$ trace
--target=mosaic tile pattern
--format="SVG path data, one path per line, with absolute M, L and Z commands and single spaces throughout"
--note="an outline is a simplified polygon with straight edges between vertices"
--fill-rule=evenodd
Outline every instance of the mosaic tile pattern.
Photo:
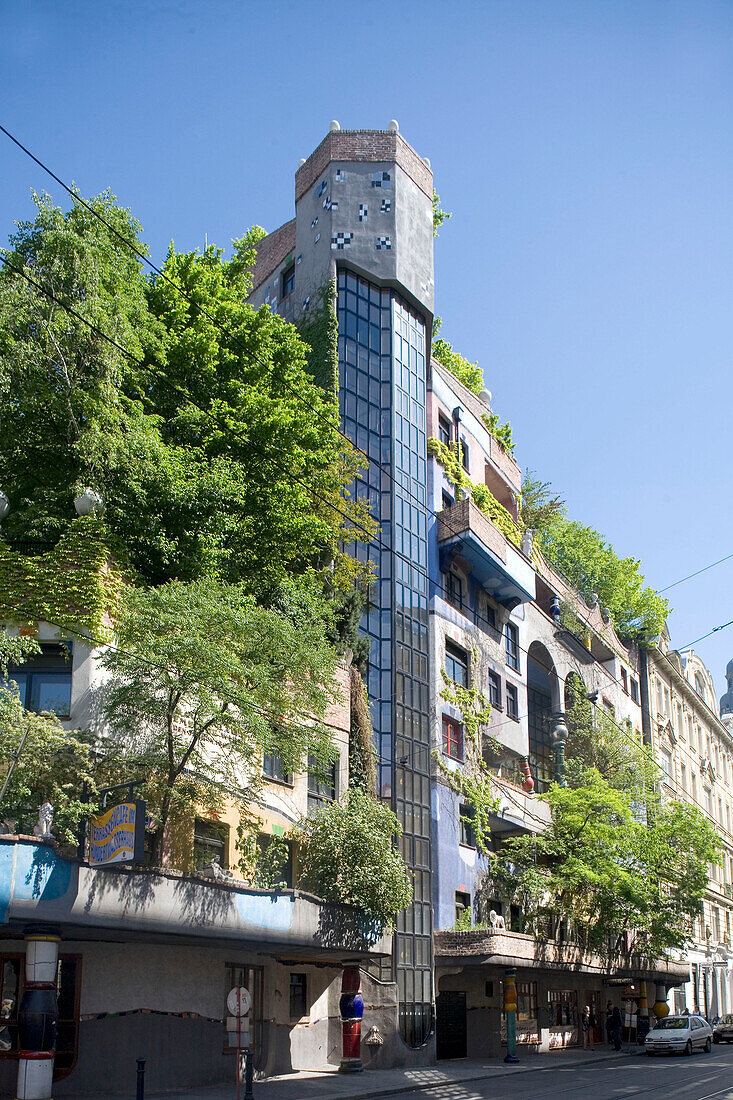
M 312 220 L 311 224 L 311 228 L 313 229 L 317 226 L 318 222 L 318 216 L 317 216 Z
M 296 265 L 299 265 L 302 261 L 302 254 L 299 254 L 296 259 Z
M 321 236 L 320 232 L 318 233 L 317 233 L 314 239 L 314 243 L 316 243 L 316 245 L 319 241 Z
M 330 195 L 323 200 L 323 208 L 326 210 L 338 210 L 338 201 L 333 201 Z
M 326 189 L 327 185 L 327 180 L 324 178 L 321 183 L 317 192 L 317 196 L 320 197 Z
M 391 250 L 391 240 L 389 236 L 377 236 L 376 241 L 376 250 Z
M 342 250 L 349 247 L 354 236 L 353 232 L 339 232 L 331 237 L 331 250 Z
M 341 169 L 338 169 L 335 174 L 334 181 L 338 183 L 344 182 L 346 177 L 345 171 Z
M 388 213 L 391 209 L 391 199 L 382 199 L 381 202 L 380 209 L 382 213 Z
M 309 307 L 310 303 L 310 296 L 307 296 L 303 301 L 302 307 L 304 311 Z
M 367 204 L 360 204 L 359 209 L 359 221 L 363 221 L 367 220 L 368 214 L 368 208 Z
M 372 187 L 377 187 L 386 189 L 391 188 L 391 177 L 389 172 L 377 172 L 372 174 Z

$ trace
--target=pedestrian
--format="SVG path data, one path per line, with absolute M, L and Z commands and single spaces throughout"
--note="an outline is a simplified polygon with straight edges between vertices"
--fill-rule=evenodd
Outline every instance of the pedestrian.
M 614 1048 L 617 1052 L 621 1050 L 622 1032 L 622 1018 L 620 1010 L 618 1006 L 614 1006 L 612 1012 L 612 1023 Z
M 586 1005 L 582 1014 L 581 1025 L 583 1036 L 583 1047 L 593 1050 L 593 1027 L 591 1009 Z
M 607 1045 L 612 1045 L 613 1041 L 613 1005 L 610 1000 L 607 1005 L 605 1025 Z

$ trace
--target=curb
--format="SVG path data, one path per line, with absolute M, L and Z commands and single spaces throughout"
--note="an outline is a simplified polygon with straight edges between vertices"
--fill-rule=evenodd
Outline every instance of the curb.
M 307 1100 L 378 1100 L 382 1097 L 387 1097 L 410 1092 L 424 1092 L 437 1088 L 512 1076 L 528 1072 L 541 1072 L 554 1070 L 559 1067 L 550 1065 L 536 1066 L 521 1064 L 510 1067 L 496 1067 L 495 1071 L 485 1074 L 453 1077 L 449 1080 L 420 1083 L 404 1082 L 399 1086 L 359 1093 L 353 1092 L 343 1093 L 333 1092 L 315 1093 L 308 1095 Z M 578 1059 L 564 1065 L 570 1064 L 574 1067 L 592 1065 L 602 1062 L 613 1061 L 620 1057 L 629 1057 L 639 1054 L 638 1049 L 629 1049 L 592 1058 Z M 419 1067 L 425 1069 L 436 1067 Z

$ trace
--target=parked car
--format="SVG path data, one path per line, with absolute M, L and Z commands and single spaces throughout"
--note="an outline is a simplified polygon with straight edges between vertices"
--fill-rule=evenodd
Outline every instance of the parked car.
M 712 1029 L 705 1019 L 698 1015 L 671 1015 L 658 1021 L 648 1033 L 645 1040 L 645 1050 L 648 1056 L 659 1053 L 675 1053 L 691 1055 L 695 1048 L 702 1048 L 708 1053 L 712 1050 L 713 1033 Z
M 729 1042 L 733 1041 L 733 1014 L 725 1014 L 716 1019 L 713 1026 L 713 1034 L 712 1038 L 714 1043 L 718 1043 L 722 1041 Z

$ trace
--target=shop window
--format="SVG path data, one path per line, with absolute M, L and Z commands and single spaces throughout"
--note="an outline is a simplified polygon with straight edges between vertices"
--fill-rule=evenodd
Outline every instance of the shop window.
M 290 1019 L 299 1019 L 308 1015 L 307 994 L 307 975 L 303 973 L 290 973 Z
M 291 264 L 282 274 L 281 295 L 282 299 L 286 297 L 293 291 L 295 283 L 295 265 Z
M 462 760 L 463 756 L 463 737 L 461 724 L 447 716 L 443 716 L 442 723 L 442 745 L 444 754 L 456 760 Z
M 72 678 L 72 662 L 70 645 L 42 645 L 40 653 L 30 657 L 21 664 L 8 666 L 7 679 L 17 685 L 21 702 L 26 709 L 35 713 L 40 713 L 52 711 L 60 718 L 68 718 L 70 714 Z
M 466 687 L 469 685 L 468 655 L 466 651 L 449 640 L 446 640 L 445 657 L 445 670 L 448 678 L 461 686 Z
M 508 717 L 518 721 L 519 716 L 518 707 L 518 692 L 516 686 L 506 683 L 506 712 Z
M 81 983 L 81 955 L 63 954 L 58 957 L 56 988 L 59 1015 L 54 1074 L 55 1081 L 64 1077 L 74 1068 L 77 1056 L 79 1013 L 79 999 Z M 17 1058 L 18 1044 L 18 1008 L 24 992 L 25 958 L 23 954 L 0 954 L 0 1057 Z
M 455 891 L 455 918 L 457 923 L 460 920 L 464 913 L 471 908 L 471 898 L 469 892 Z
M 204 866 L 216 859 L 221 867 L 226 869 L 229 865 L 229 826 L 223 823 L 196 818 L 194 825 L 194 836 L 193 859 L 195 871 L 201 871 Z
M 250 1038 L 254 1068 L 258 1070 L 264 1070 L 266 1052 L 263 1048 L 263 978 L 264 968 L 230 963 L 225 966 L 224 987 L 222 991 L 221 1002 L 224 1006 L 229 991 L 236 986 L 243 986 L 247 988 L 252 1000 L 249 1016 Z M 223 1052 L 233 1052 L 235 1048 L 229 1047 L 225 1016 L 223 1027 Z
M 263 772 L 265 776 L 272 780 L 290 785 L 292 784 L 292 776 L 283 758 L 278 753 L 272 752 L 263 754 Z
M 476 844 L 474 826 L 475 808 L 467 804 L 461 804 L 459 808 L 460 818 L 460 843 L 465 846 L 475 848 Z
M 451 443 L 451 423 L 449 419 L 441 414 L 439 414 L 438 423 L 438 439 L 444 446 L 449 447 Z
M 449 602 L 459 609 L 463 609 L 463 582 L 460 576 L 451 571 L 446 574 L 446 597 Z
M 493 707 L 501 709 L 502 705 L 502 690 L 501 679 L 497 672 L 489 670 L 489 701 Z
M 337 797 L 337 762 L 333 761 L 325 765 L 319 762 L 317 758 L 309 755 L 308 760 L 308 812 L 326 803 L 335 801 Z
M 515 670 L 520 670 L 520 656 L 518 632 L 517 626 L 511 622 L 507 622 L 505 628 L 506 663 Z
M 577 993 L 573 990 L 548 990 L 549 1017 L 552 1025 L 557 1026 L 574 1026 L 578 1023 L 577 1002 Z

